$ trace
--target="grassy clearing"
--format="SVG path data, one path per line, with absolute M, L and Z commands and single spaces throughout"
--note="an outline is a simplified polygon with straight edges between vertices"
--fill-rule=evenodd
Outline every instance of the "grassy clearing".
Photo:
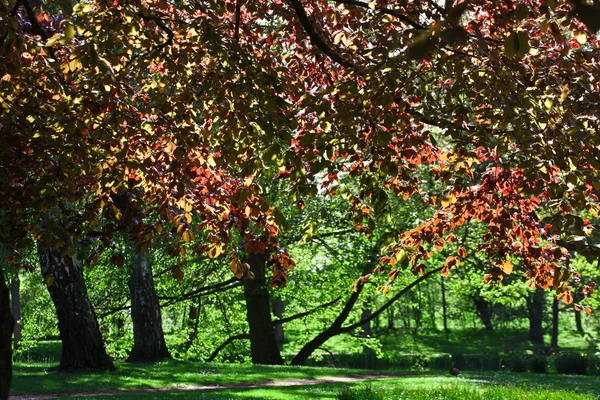
M 341 383 L 286 387 L 271 387 L 248 389 L 237 388 L 199 392 L 187 392 L 133 393 L 109 396 L 81 396 L 74 399 L 134 399 L 138 400 L 171 398 L 176 399 L 337 399 L 342 400 L 421 399 L 468 399 L 495 400 L 500 399 L 555 400 L 596 399 L 600 397 L 600 377 L 580 376 L 498 373 L 463 373 L 460 377 L 442 376 L 433 374 L 382 379 L 348 384 Z M 164 388 L 207 385 L 224 385 L 247 382 L 263 382 L 279 380 L 349 375 L 357 371 L 345 369 L 274 367 L 171 362 L 137 367 L 122 366 L 118 371 L 101 374 L 67 374 L 49 371 L 43 382 L 20 375 L 16 376 L 17 385 L 13 394 L 61 392 L 84 392 L 149 388 Z
M 148 388 L 165 388 L 169 387 L 219 385 L 292 379 L 308 379 L 320 377 L 350 375 L 365 371 L 342 369 L 307 367 L 285 367 L 206 363 L 179 361 L 168 361 L 152 364 L 129 364 L 117 362 L 115 371 L 95 372 L 77 372 L 67 373 L 58 371 L 57 364 L 39 363 L 15 363 L 12 391 L 12 395 L 63 392 L 83 392 L 105 390 L 128 390 Z

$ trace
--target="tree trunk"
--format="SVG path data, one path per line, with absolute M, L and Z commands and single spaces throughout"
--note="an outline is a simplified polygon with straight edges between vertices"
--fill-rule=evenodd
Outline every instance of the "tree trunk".
M 581 312 L 576 310 L 575 311 L 575 317 L 576 329 L 578 333 L 583 334 L 584 332 L 583 326 L 582 323 Z M 578 304 L 581 299 L 580 299 L 578 294 L 574 290 L 574 302 Z
M 545 299 L 545 293 L 543 289 L 537 289 L 526 298 L 529 320 L 530 324 L 529 331 L 529 338 L 531 342 L 537 345 L 544 345 L 544 332 L 542 327 L 543 317 L 543 311 Z
M 283 319 L 284 305 L 280 295 L 274 299 L 272 309 L 273 307 L 273 315 L 279 319 Z M 285 338 L 284 333 L 283 324 L 275 324 L 275 340 L 277 344 L 279 349 L 281 349 Z
M 366 320 L 366 321 L 362 326 L 362 330 L 363 330 L 362 334 L 366 337 L 370 337 L 374 334 L 373 333 L 371 325 L 371 320 L 368 318 L 370 317 L 372 313 L 370 308 L 368 306 L 368 302 L 364 307 L 362 311 L 361 318 L 361 320 Z
M 477 315 L 485 327 L 486 331 L 493 331 L 493 326 L 491 318 L 492 314 L 492 310 L 488 302 L 478 293 L 472 297 L 475 305 Z
M 8 399 L 11 384 L 12 374 L 12 336 L 14 324 L 10 305 L 9 290 L 6 284 L 2 268 L 0 268 L 0 400 Z
M 448 340 L 448 336 L 449 330 L 448 332 L 447 317 L 447 306 L 445 292 L 445 287 L 444 278 L 442 275 L 441 280 L 441 285 L 442 305 L 443 327 L 446 340 Z
M 52 249 L 39 249 L 39 255 L 42 275 L 48 286 L 48 290 L 56 309 L 62 347 L 62 352 L 60 368 L 64 370 L 99 369 L 114 369 L 113 362 L 106 353 L 96 316 L 89 300 L 80 263 L 76 257 L 62 256 L 60 251 Z
M 250 266 L 250 271 L 254 272 L 254 279 L 244 276 L 244 293 L 246 301 L 247 317 L 249 327 L 251 346 L 251 356 L 253 364 L 284 364 L 275 337 L 275 330 L 273 326 L 271 315 L 271 305 L 269 292 L 265 276 L 265 256 L 261 254 L 249 254 L 247 261 Z
M 15 274 L 12 280 L 11 285 L 11 302 L 12 312 L 14 320 L 14 337 L 13 341 L 14 345 L 14 349 L 18 349 L 20 342 L 22 339 L 22 327 L 20 322 L 21 316 L 20 293 L 20 281 L 18 271 L 15 271 Z
M 131 315 L 133 323 L 134 337 L 134 346 L 127 360 L 129 362 L 156 362 L 170 357 L 165 341 L 162 326 L 162 322 L 159 302 L 154 285 L 151 265 L 141 253 L 137 253 L 133 258 L 132 263 L 132 273 L 128 283 L 131 297 Z
M 583 334 L 584 332 L 584 330 L 582 324 L 581 312 L 579 311 L 575 311 L 575 317 L 576 329 L 578 333 Z
M 551 343 L 551 347 L 555 349 L 558 348 L 558 344 L 559 322 L 559 301 L 555 297 L 553 301 L 552 308 L 552 326 Z
M 198 333 L 200 313 L 200 309 L 202 300 L 202 297 L 198 297 L 198 306 L 190 306 L 189 313 L 189 319 L 188 324 L 192 329 L 188 337 L 187 347 L 190 348 L 196 338 Z

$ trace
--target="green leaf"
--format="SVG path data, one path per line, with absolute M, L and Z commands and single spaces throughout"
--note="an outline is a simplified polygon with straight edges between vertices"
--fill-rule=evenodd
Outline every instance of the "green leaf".
M 75 30 L 73 26 L 70 25 L 66 27 L 64 33 L 65 39 L 66 41 L 70 41 L 74 38 L 75 34 Z

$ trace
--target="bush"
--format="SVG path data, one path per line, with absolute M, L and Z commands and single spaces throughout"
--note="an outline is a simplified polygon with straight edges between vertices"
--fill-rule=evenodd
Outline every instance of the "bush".
M 539 373 L 544 374 L 548 373 L 548 361 L 546 357 L 542 355 L 538 355 L 533 357 L 530 362 L 530 371 L 534 373 Z
M 511 359 L 510 365 L 511 371 L 519 373 L 527 372 L 529 368 L 528 369 L 528 364 L 527 360 L 521 357 L 515 357 Z
M 585 355 L 577 354 L 563 354 L 559 355 L 555 358 L 555 365 L 557 373 L 561 374 L 580 375 L 588 375 L 587 366 L 587 358 Z

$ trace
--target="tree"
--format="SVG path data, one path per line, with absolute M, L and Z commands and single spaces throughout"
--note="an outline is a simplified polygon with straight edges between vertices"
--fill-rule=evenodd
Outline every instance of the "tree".
M 159 300 L 155 291 L 151 265 L 145 255 L 138 253 L 133 257 L 129 285 L 131 300 L 131 315 L 133 323 L 134 337 L 134 346 L 127 360 L 131 362 L 143 361 L 144 362 L 152 362 L 161 360 L 170 357 L 165 341 L 162 326 L 162 321 Z
M 265 264 L 265 257 L 260 255 L 250 255 L 248 259 L 249 268 L 253 276 L 248 276 L 244 278 L 244 293 L 246 301 L 247 316 L 251 346 L 251 350 L 252 362 L 256 364 L 283 364 L 283 360 L 280 353 L 275 336 L 275 331 L 271 317 L 271 302 L 268 288 L 268 284 L 265 278 L 266 265 Z
M 42 275 L 55 305 L 62 346 L 60 368 L 64 370 L 99 369 L 114 369 L 113 362 L 106 353 L 96 316 L 89 300 L 80 262 L 75 254 L 65 254 L 50 248 L 45 248 L 40 243 L 39 255 Z

